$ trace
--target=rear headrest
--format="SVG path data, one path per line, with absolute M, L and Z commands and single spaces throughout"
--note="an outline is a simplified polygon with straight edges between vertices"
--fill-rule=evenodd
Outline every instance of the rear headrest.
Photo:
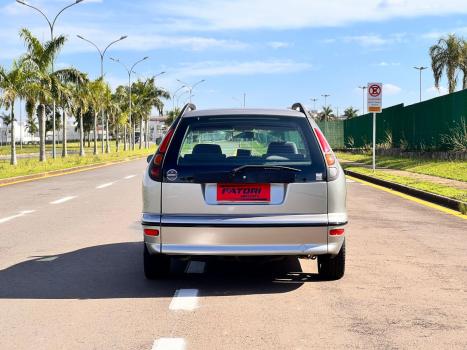
M 268 147 L 267 154 L 298 154 L 298 150 L 296 144 L 292 142 L 271 142 Z
M 237 149 L 237 153 L 236 156 L 239 157 L 247 157 L 251 156 L 251 150 L 243 149 Z
M 207 154 L 216 155 L 222 155 L 222 151 L 221 147 L 217 144 L 199 144 L 195 145 L 192 151 L 193 156 L 194 155 Z

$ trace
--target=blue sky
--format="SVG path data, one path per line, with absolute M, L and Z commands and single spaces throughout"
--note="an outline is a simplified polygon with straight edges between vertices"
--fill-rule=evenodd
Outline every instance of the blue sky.
M 89 73 L 91 79 L 99 75 L 99 63 L 96 51 L 92 46 L 76 38 L 77 33 L 103 46 L 124 34 L 129 37 L 112 47 L 107 54 L 129 64 L 147 55 L 151 58 L 137 67 L 137 77 L 144 78 L 163 71 L 168 72 L 158 79 L 160 86 L 172 92 L 179 86 L 176 79 L 192 82 L 205 79 L 194 91 L 194 102 L 201 108 L 239 106 L 244 92 L 249 107 L 285 107 L 298 100 L 312 107 L 311 97 L 319 97 L 318 106 L 325 104 L 321 94 L 331 94 L 327 103 L 342 110 L 350 105 L 362 109 L 362 93 L 357 87 L 370 81 L 380 81 L 385 84 L 383 105 L 388 106 L 400 103 L 410 104 L 418 101 L 418 72 L 413 69 L 414 65 L 429 66 L 428 48 L 443 34 L 456 33 L 467 38 L 467 1 L 463 0 L 269 0 L 244 0 L 156 1 L 86 0 L 63 13 L 55 27 L 56 34 L 66 34 L 69 41 L 57 60 L 57 67 L 73 66 Z M 2 18 L 0 65 L 9 66 L 13 58 L 22 53 L 25 48 L 17 34 L 20 28 L 28 27 L 41 39 L 48 39 L 49 33 L 44 19 L 37 13 L 10 0 L 0 0 L 0 11 Z M 126 74 L 121 66 L 106 59 L 105 64 L 106 78 L 113 87 L 126 83 Z M 70 1 L 58 0 L 29 0 L 51 16 Z M 423 88 L 424 99 L 445 93 L 445 81 L 439 93 L 434 89 L 432 73 L 428 69 L 424 73 Z

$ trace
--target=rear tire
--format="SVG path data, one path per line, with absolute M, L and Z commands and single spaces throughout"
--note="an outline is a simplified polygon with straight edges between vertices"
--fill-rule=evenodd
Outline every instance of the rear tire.
M 162 254 L 153 254 L 155 255 L 150 254 L 145 243 L 144 246 L 144 272 L 146 279 L 150 279 L 150 280 L 163 278 L 168 276 L 170 271 L 170 257 L 166 255 Z
M 328 255 L 318 256 L 318 270 L 320 278 L 324 280 L 337 280 L 341 279 L 344 275 L 345 269 L 345 239 L 339 252 L 337 256 L 332 256 Z

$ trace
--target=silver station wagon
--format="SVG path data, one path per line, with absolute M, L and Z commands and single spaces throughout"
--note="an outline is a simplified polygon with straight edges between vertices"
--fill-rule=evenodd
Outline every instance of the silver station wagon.
M 144 270 L 148 279 L 160 278 L 170 273 L 171 256 L 290 256 L 318 258 L 319 277 L 329 280 L 340 279 L 344 274 L 345 265 L 346 183 L 344 173 L 322 132 L 298 102 L 289 110 L 245 109 L 199 110 L 192 104 L 186 105 L 177 119 L 173 122 L 155 155 L 148 157 L 148 167 L 143 180 L 143 207 L 142 224 L 144 232 Z

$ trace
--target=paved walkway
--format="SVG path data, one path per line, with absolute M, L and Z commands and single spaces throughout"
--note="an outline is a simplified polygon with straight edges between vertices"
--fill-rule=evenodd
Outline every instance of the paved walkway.
M 443 178 L 435 176 L 422 174 L 401 170 L 392 169 L 381 167 L 377 167 L 377 170 L 393 175 L 398 176 L 406 177 L 428 182 L 434 183 L 451 187 L 461 190 L 467 190 L 467 182 Z M 366 168 L 371 169 L 372 166 L 367 164 L 355 162 L 348 161 L 340 159 L 341 164 L 348 166 L 353 166 Z

